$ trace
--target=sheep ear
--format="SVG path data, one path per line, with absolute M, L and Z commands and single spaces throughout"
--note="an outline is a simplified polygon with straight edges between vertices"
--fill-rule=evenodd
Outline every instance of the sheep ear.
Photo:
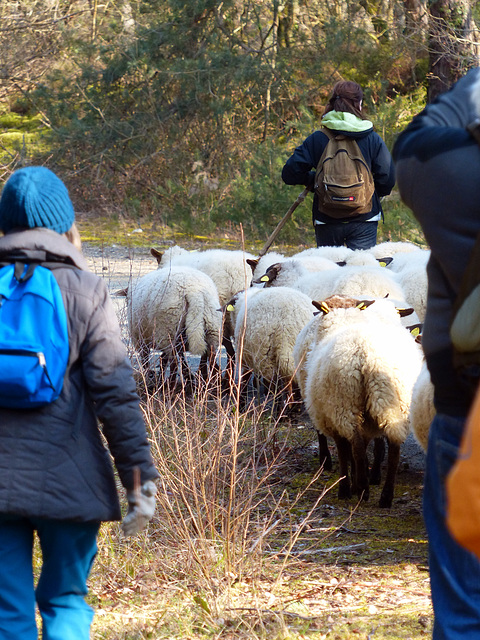
M 270 282 L 270 278 L 267 272 L 265 274 L 261 276 L 261 277 L 251 281 L 253 282 L 251 283 L 258 284 L 266 283 Z
M 424 324 L 421 323 L 413 325 L 407 327 L 407 328 L 410 332 L 416 339 L 420 337 L 421 337 L 422 329 L 423 329 L 423 325 Z
M 356 306 L 356 308 L 360 310 L 364 310 L 368 308 L 370 305 L 374 303 L 374 300 L 362 300 L 361 302 L 360 300 Z
M 252 273 L 252 275 L 259 263 L 259 259 L 249 259 L 247 258 L 246 260 L 247 264 L 251 267 Z
M 314 313 L 314 315 L 318 315 L 319 312 L 323 313 L 324 315 L 328 314 L 331 310 L 327 303 L 324 301 L 319 302 L 315 301 L 312 301 L 312 304 L 318 309 L 318 313 Z
M 400 316 L 401 317 L 405 317 L 414 313 L 414 309 L 412 308 L 402 308 L 396 307 L 397 312 Z
M 156 259 L 159 265 L 164 254 L 164 252 L 161 252 L 153 248 L 151 248 L 150 251 L 151 255 Z
M 346 263 L 347 265 L 346 261 L 339 261 L 335 263 L 338 265 L 339 267 L 346 266 Z
M 124 297 L 126 297 L 128 292 L 128 288 L 124 288 L 126 289 L 123 289 L 116 291 L 113 295 Z
M 380 266 L 385 267 L 389 265 L 393 260 L 393 258 L 391 257 L 385 257 L 381 258 L 377 258 L 377 262 L 378 262 Z

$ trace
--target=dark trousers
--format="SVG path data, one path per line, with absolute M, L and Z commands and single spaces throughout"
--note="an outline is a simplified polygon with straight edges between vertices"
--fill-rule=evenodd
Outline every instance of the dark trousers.
M 377 232 L 378 222 L 356 222 L 352 221 L 347 223 L 340 222 L 315 225 L 315 232 L 317 247 L 326 246 L 346 246 L 352 250 L 359 249 L 368 249 L 376 245 L 377 238 Z

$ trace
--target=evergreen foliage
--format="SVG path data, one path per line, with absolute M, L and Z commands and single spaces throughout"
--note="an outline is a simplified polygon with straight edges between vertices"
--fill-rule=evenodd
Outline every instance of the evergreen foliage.
M 80 0 L 50 4 L 37 0 L 24 0 L 2 10 L 6 34 L 22 25 L 24 39 L 0 38 L 0 49 L 9 49 L 8 61 L 19 60 L 5 72 L 16 84 L 0 82 L 8 108 L 41 116 L 38 147 L 30 137 L 27 145 L 11 147 L 0 132 L 5 151 L 0 160 L 5 175 L 24 162 L 46 163 L 60 172 L 70 186 L 77 210 L 123 215 L 193 231 L 207 233 L 223 225 L 235 227 L 242 223 L 248 233 L 266 236 L 298 194 L 280 180 L 281 167 L 296 145 L 316 128 L 332 84 L 342 77 L 358 81 L 365 89 L 365 110 L 390 147 L 398 130 L 424 105 L 428 55 L 422 44 L 427 34 L 405 37 L 404 5 L 394 4 L 387 8 L 377 1 L 354 4 L 337 0 L 314 0 L 308 3 L 291 0 L 279 5 L 278 0 L 194 0 L 118 0 L 104 5 Z M 35 39 L 35 29 L 28 28 L 27 15 L 42 19 L 42 39 L 50 44 L 50 52 L 43 56 L 30 43 L 31 65 L 22 60 L 21 48 Z M 310 212 L 303 206 L 297 213 L 291 231 L 310 225 Z M 4 131 L 11 130 L 5 120 L 0 120 Z

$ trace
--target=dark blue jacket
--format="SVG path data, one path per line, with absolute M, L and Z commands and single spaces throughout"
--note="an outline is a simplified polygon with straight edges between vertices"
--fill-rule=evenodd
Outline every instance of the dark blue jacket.
M 317 220 L 327 223 L 346 221 L 346 222 L 367 220 L 382 212 L 380 198 L 389 194 L 395 183 L 394 167 L 390 153 L 384 142 L 379 135 L 371 128 L 361 132 L 355 132 L 336 130 L 346 136 L 355 138 L 362 153 L 372 172 L 375 186 L 375 191 L 372 201 L 372 207 L 370 212 L 353 218 L 347 216 L 343 221 L 329 216 L 318 209 L 317 198 L 314 193 L 312 212 L 313 223 Z M 296 148 L 293 154 L 287 161 L 282 171 L 282 180 L 289 185 L 303 184 L 313 189 L 316 168 L 328 141 L 327 135 L 320 130 L 318 130 L 306 138 L 304 142 Z
M 427 307 L 422 342 L 435 391 L 434 400 L 437 412 L 459 417 L 466 415 L 470 407 L 471 397 L 469 390 L 456 374 L 452 362 L 452 347 L 449 332 L 453 305 L 476 237 L 480 230 L 480 148 L 465 128 L 475 119 L 480 111 L 480 101 L 477 94 L 477 109 L 472 100 L 472 88 L 480 79 L 479 69 L 474 69 L 456 83 L 452 89 L 440 96 L 417 116 L 399 136 L 393 148 L 399 190 L 402 199 L 411 209 L 421 225 L 431 251 L 428 267 L 428 288 Z

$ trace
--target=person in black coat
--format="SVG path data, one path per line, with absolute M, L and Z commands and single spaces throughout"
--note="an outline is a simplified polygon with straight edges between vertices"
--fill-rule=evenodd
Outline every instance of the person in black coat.
M 434 403 L 436 414 L 430 427 L 426 463 L 423 502 L 423 513 L 428 535 L 430 580 L 434 613 L 433 640 L 477 640 L 480 636 L 480 560 L 456 542 L 446 525 L 446 478 L 457 457 L 464 428 L 480 378 L 466 378 L 460 375 L 454 365 L 450 325 L 456 300 L 471 253 L 480 230 L 480 146 L 467 128 L 480 117 L 480 67 L 471 70 L 450 89 L 424 108 L 397 138 L 393 151 L 401 199 L 410 207 L 421 226 L 431 251 L 427 268 L 428 288 L 426 315 L 422 335 L 422 344 L 434 391 Z

